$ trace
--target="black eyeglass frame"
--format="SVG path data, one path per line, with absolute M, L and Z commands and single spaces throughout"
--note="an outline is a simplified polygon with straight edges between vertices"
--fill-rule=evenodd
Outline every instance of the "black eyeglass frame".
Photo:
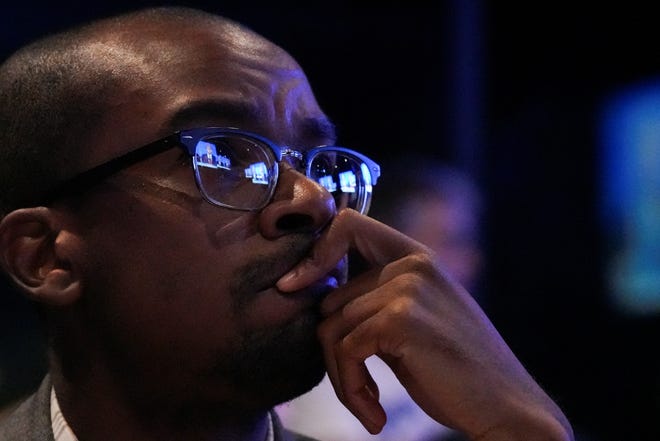
M 348 148 L 336 146 L 320 146 L 301 152 L 277 144 L 269 139 L 254 133 L 231 127 L 204 127 L 178 131 L 78 174 L 59 185 L 45 199 L 49 201 L 63 194 L 81 191 L 109 177 L 122 169 L 175 147 L 181 148 L 194 159 L 198 142 L 204 138 L 220 135 L 220 136 L 237 135 L 264 144 L 271 150 L 275 157 L 273 181 L 267 198 L 258 206 L 248 208 L 229 205 L 209 197 L 201 182 L 196 161 L 192 161 L 196 186 L 204 199 L 212 205 L 243 211 L 258 211 L 265 207 L 271 200 L 279 177 L 279 170 L 278 163 L 282 161 L 284 156 L 292 156 L 302 162 L 305 166 L 305 175 L 310 178 L 312 159 L 317 155 L 324 152 L 339 152 L 356 158 L 366 164 L 371 177 L 371 185 L 375 185 L 380 174 L 380 167 L 375 161 L 360 153 Z M 362 213 L 366 213 L 369 207 L 370 195 L 356 209 Z

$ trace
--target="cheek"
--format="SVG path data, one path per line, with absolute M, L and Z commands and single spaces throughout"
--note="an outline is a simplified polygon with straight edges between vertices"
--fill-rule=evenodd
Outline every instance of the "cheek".
M 199 220 L 173 207 L 158 205 L 159 211 L 144 204 L 134 204 L 127 209 L 125 215 L 111 221 L 101 221 L 90 231 L 86 241 L 89 245 L 85 281 L 90 327 L 98 326 L 103 328 L 103 339 L 134 357 L 151 361 L 155 365 L 161 363 L 180 364 L 185 360 L 188 366 L 202 365 L 209 353 L 220 350 L 234 340 L 235 318 L 232 313 L 229 292 L 232 271 L 230 249 L 220 248 L 209 243 L 207 232 Z

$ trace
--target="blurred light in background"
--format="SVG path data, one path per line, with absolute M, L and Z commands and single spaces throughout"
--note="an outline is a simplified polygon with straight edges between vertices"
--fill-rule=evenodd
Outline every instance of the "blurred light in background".
M 607 249 L 607 285 L 613 304 L 618 311 L 626 314 L 645 315 L 660 313 L 660 79 L 652 82 L 645 82 L 615 93 L 605 103 L 601 123 L 602 158 L 602 199 L 601 212 Z

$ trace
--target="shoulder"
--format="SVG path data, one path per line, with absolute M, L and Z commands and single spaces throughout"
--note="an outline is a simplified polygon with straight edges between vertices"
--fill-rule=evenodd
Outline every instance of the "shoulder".
M 54 441 L 50 419 L 50 390 L 51 386 L 49 377 L 46 377 L 37 392 L 29 397 L 18 406 L 15 410 L 0 421 L 0 440 L 5 441 Z

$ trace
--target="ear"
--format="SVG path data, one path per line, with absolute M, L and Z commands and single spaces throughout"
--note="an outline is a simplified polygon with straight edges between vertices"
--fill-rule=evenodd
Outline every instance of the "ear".
M 42 303 L 62 306 L 75 302 L 81 294 L 81 284 L 67 251 L 73 237 L 69 232 L 59 230 L 56 213 L 52 210 L 44 207 L 36 207 L 16 210 L 5 216 L 0 223 L 0 264 L 18 287 L 32 300 Z

